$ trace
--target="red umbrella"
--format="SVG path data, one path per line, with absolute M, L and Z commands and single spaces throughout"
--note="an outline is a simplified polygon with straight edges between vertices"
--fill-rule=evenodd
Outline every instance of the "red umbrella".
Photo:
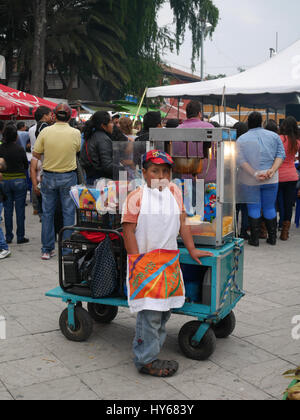
M 57 104 L 21 91 L 16 90 L 4 85 L 0 85 L 0 120 L 8 120 L 14 118 L 20 120 L 34 119 L 35 112 L 39 106 L 45 106 L 53 110 L 54 110 Z M 77 114 L 77 111 L 73 109 L 72 118 L 76 118 Z

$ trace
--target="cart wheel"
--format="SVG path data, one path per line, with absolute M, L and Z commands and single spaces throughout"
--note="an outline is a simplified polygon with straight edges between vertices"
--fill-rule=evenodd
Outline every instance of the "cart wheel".
M 83 342 L 88 340 L 92 333 L 93 329 L 93 323 L 91 318 L 87 311 L 79 307 L 75 307 L 75 323 L 76 327 L 74 331 L 69 325 L 68 320 L 68 309 L 65 310 L 61 315 L 59 322 L 60 327 L 61 331 L 66 338 L 71 341 L 78 342 Z
M 236 324 L 236 318 L 234 312 L 231 312 L 227 317 L 222 320 L 217 324 L 213 325 L 212 328 L 217 338 L 220 339 L 228 338 L 233 332 L 235 330 Z
M 111 306 L 98 304 L 90 303 L 88 303 L 88 311 L 93 320 L 98 323 L 107 324 L 113 321 L 116 317 L 118 313 L 118 307 Z
M 203 361 L 207 360 L 214 352 L 216 347 L 216 336 L 211 328 L 207 331 L 200 343 L 196 345 L 192 343 L 192 339 L 195 335 L 201 325 L 200 321 L 193 321 L 184 325 L 179 334 L 179 345 L 182 351 L 186 357 L 194 360 Z

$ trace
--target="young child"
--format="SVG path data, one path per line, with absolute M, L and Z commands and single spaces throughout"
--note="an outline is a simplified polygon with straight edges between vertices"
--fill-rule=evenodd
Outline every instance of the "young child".
M 0 260 L 9 257 L 11 253 L 7 244 L 2 230 L 0 226 Z M 0 158 L 0 224 L 1 222 L 2 212 L 3 208 L 4 194 L 3 192 L 1 183 L 2 177 L 1 171 L 3 171 L 6 169 L 6 165 L 4 159 Z
M 175 374 L 179 367 L 177 362 L 157 360 L 166 338 L 166 323 L 170 318 L 172 309 L 182 307 L 185 302 L 185 291 L 179 261 L 179 253 L 177 240 L 179 232 L 191 257 L 201 265 L 200 258 L 212 256 L 211 253 L 196 250 L 190 228 L 186 223 L 186 216 L 181 192 L 175 184 L 170 183 L 173 163 L 172 157 L 161 151 L 153 150 L 143 156 L 143 173 L 146 184 L 129 195 L 125 204 L 122 221 L 125 245 L 128 255 L 128 275 L 127 282 L 129 306 L 133 313 L 138 313 L 137 317 L 136 334 L 133 347 L 135 358 L 135 364 L 140 373 L 161 377 L 169 377 Z

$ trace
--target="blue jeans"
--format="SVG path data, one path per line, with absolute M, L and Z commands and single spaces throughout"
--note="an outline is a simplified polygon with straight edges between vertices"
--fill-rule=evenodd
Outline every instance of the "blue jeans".
M 287 221 L 291 222 L 293 214 L 293 207 L 295 203 L 297 194 L 296 187 L 297 181 L 292 181 L 290 182 L 279 183 L 278 200 L 281 225 L 282 227 L 282 223 Z
M 17 179 L 15 180 L 3 181 L 3 190 L 7 197 L 7 200 L 3 203 L 4 205 L 5 224 L 6 232 L 6 241 L 10 242 L 14 239 L 13 228 L 13 219 L 14 207 L 16 212 L 17 228 L 17 241 L 23 241 L 25 234 L 25 210 L 27 191 L 27 184 L 26 179 Z
M 42 205 L 43 209 L 42 220 L 42 253 L 49 253 L 55 249 L 55 232 L 54 219 L 57 202 L 60 199 L 62 208 L 64 227 L 75 225 L 75 205 L 70 195 L 70 188 L 77 184 L 77 176 L 76 172 L 66 173 L 62 174 L 56 173 L 50 173 L 44 172 L 41 189 L 42 197 Z M 65 232 L 64 239 L 68 238 L 71 235 L 67 232 Z
M 7 244 L 2 230 L 0 226 L 0 250 L 8 250 L 8 246 Z M 1 219 L 3 207 L 3 203 L 1 201 L 0 204 L 0 224 L 2 220 Z
M 252 190 L 259 188 L 260 196 L 259 203 L 255 204 L 248 204 L 248 210 L 249 216 L 253 219 L 261 219 L 261 213 L 263 213 L 264 218 L 267 220 L 274 220 L 277 216 L 276 205 L 278 190 L 278 183 L 275 184 L 265 185 L 258 187 L 248 187 Z M 250 194 L 251 197 L 251 191 Z
M 134 361 L 137 368 L 139 370 L 144 366 L 157 360 L 167 336 L 166 329 L 166 325 L 171 316 L 171 311 L 167 312 L 142 311 L 137 314 L 136 334 L 133 345 L 133 351 L 135 356 Z

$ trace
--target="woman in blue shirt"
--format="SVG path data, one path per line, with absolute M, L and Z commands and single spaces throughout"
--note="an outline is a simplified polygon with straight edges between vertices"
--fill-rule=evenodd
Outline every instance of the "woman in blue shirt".
M 278 191 L 279 178 L 278 171 L 286 157 L 285 151 L 280 137 L 276 133 L 262 129 L 262 115 L 258 112 L 254 112 L 249 115 L 248 122 L 249 131 L 238 139 L 239 160 L 239 165 L 244 174 L 243 179 L 244 188 L 247 193 L 248 210 L 251 233 L 249 244 L 253 246 L 259 246 L 261 219 L 262 213 L 265 220 L 268 233 L 268 238 L 267 242 L 272 245 L 276 245 L 277 239 L 277 221 L 276 202 Z

